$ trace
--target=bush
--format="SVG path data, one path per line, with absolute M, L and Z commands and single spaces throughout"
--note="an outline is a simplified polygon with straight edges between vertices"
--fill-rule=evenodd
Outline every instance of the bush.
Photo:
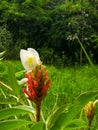
M 3 26 L 1 26 L 0 29 L 0 51 L 9 50 L 13 47 L 11 47 L 12 45 L 12 36 L 9 30 L 8 31 L 6 25 Z

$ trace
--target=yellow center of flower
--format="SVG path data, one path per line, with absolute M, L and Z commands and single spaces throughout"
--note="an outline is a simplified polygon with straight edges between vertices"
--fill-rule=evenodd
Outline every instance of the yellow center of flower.
M 32 57 L 28 57 L 26 62 L 28 62 L 26 63 L 30 66 L 33 64 L 34 60 L 34 58 Z

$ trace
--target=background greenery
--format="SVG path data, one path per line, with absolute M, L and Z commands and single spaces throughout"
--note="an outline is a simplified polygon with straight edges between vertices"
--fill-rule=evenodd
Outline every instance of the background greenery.
M 84 0 L 86 1 L 80 0 L 35 0 L 3 0 L 1 1 L 0 2 L 0 51 L 7 50 L 7 54 L 6 58 L 9 59 L 19 59 L 19 52 L 21 48 L 25 49 L 29 47 L 35 48 L 40 53 L 42 61 L 45 63 L 49 64 L 53 64 L 57 66 L 61 66 L 65 63 L 69 65 L 78 64 L 83 64 L 87 62 L 87 60 L 76 38 L 75 39 L 75 35 L 77 35 L 85 48 L 90 57 L 94 63 L 98 63 L 98 57 L 97 59 L 98 53 L 98 1 L 96 0 Z

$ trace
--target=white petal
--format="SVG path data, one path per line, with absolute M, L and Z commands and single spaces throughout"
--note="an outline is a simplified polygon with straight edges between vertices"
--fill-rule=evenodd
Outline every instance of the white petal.
M 33 66 L 34 68 L 33 63 L 30 67 L 27 63 L 28 56 L 29 57 L 34 57 L 31 53 L 26 50 L 23 50 L 23 48 L 20 52 L 20 58 L 23 66 L 27 71 L 31 71 L 33 68 Z
M 24 78 L 19 81 L 18 82 L 19 85 L 21 85 L 25 84 L 28 80 L 27 78 Z
M 32 48 L 28 48 L 27 50 L 33 54 L 36 60 L 36 61 L 38 65 L 40 60 L 38 52 L 34 49 Z
M 38 58 L 39 56 L 38 52 L 34 49 L 32 48 L 28 48 L 27 50 L 32 52 L 33 53 L 34 53 Z

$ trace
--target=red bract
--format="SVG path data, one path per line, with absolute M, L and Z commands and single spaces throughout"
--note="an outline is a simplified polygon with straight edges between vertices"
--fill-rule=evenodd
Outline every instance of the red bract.
M 33 72 L 27 74 L 27 72 L 25 75 L 27 79 L 28 77 L 27 85 L 27 89 L 23 89 L 23 91 L 27 96 L 28 99 L 36 103 L 37 104 L 43 100 L 46 95 L 47 91 L 50 86 L 50 80 L 48 78 L 48 71 L 44 71 L 44 67 L 42 66 L 38 67 L 40 68 L 35 68 L 37 69 Z
M 43 86 L 41 93 L 43 95 L 45 95 L 47 91 L 50 86 L 50 80 L 48 80 L 45 86 Z

